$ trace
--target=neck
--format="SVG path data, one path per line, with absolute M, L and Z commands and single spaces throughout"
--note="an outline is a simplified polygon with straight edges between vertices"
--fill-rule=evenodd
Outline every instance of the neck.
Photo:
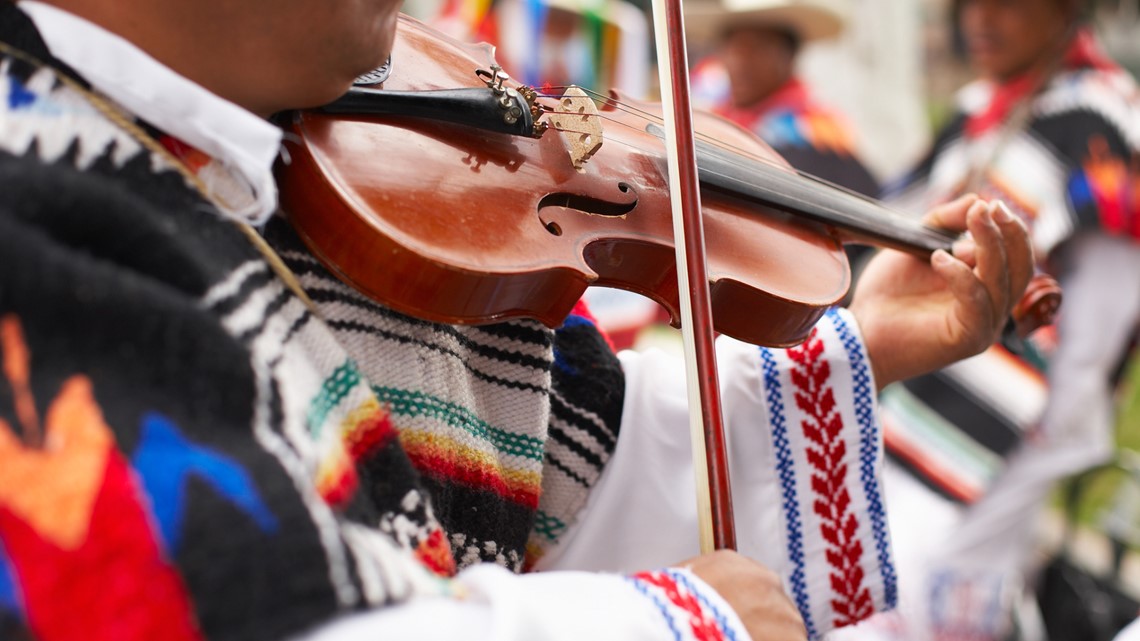
M 779 102 L 782 98 L 794 84 L 794 79 L 790 73 L 781 76 L 778 82 L 760 96 L 742 104 L 740 103 L 735 104 L 736 109 L 766 111 L 775 103 Z

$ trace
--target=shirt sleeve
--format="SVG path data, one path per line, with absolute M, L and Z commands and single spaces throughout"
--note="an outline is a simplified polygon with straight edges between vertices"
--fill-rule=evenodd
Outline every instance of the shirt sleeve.
M 557 572 L 516 575 L 496 565 L 480 564 L 465 570 L 453 581 L 460 599 L 423 598 L 398 606 L 347 616 L 296 637 L 291 641 L 355 641 L 414 638 L 423 641 L 461 639 L 476 641 L 578 641 L 585 639 L 641 640 L 650 639 L 751 641 L 736 615 L 712 588 L 686 570 L 671 568 L 625 576 L 582 572 Z
M 1066 85 L 1041 98 L 1043 114 L 1032 124 L 1032 132 L 1048 143 L 1063 166 L 1061 194 L 1064 200 L 1054 206 L 1068 210 L 1077 231 L 1102 230 L 1108 234 L 1140 239 L 1140 166 L 1136 162 L 1140 155 L 1140 100 L 1134 90 L 1130 92 L 1117 84 L 1122 80 L 1109 73 L 1085 73 L 1074 78 Z M 1046 255 L 1070 236 L 1054 233 L 1058 238 L 1035 238 L 1036 244 Z M 1032 229 L 1035 237 L 1049 234 L 1050 229 L 1035 219 Z M 1073 107 L 1064 108 L 1066 98 Z
M 882 496 L 882 443 L 870 366 L 854 318 L 844 310 L 830 310 L 803 345 L 790 349 L 764 349 L 721 336 L 717 342 L 718 363 L 728 441 L 739 550 L 780 573 L 790 596 L 799 608 L 812 638 L 895 604 L 897 588 Z M 540 560 L 538 569 L 584 569 L 624 571 L 674 562 L 698 554 L 695 498 L 683 364 L 661 352 L 622 353 L 627 385 L 621 435 L 613 455 L 579 518 L 559 543 Z

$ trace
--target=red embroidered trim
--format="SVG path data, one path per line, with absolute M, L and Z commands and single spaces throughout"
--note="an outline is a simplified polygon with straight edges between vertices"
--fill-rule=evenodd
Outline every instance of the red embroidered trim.
M 437 575 L 447 577 L 455 576 L 457 570 L 454 558 L 446 536 L 441 529 L 436 528 L 418 545 L 415 551 L 415 556 L 427 567 Z
M 873 602 L 868 588 L 863 585 L 864 571 L 861 562 L 863 547 L 856 535 L 858 524 L 855 514 L 849 511 L 851 499 L 845 483 L 848 469 L 845 461 L 847 445 L 840 435 L 843 428 L 843 420 L 837 409 L 833 390 L 829 383 L 831 372 L 829 362 L 822 358 L 825 346 L 814 329 L 803 345 L 786 351 L 796 366 L 790 373 L 797 407 L 808 416 L 800 423 L 807 442 L 806 457 L 812 470 L 810 487 L 815 496 L 812 510 L 821 518 L 820 531 L 827 544 L 826 559 L 831 566 L 830 581 L 834 596 L 831 603 L 834 614 L 833 623 L 837 628 L 854 623 L 873 614 Z
M 683 592 L 679 589 L 676 581 L 665 573 L 657 572 L 643 572 L 632 575 L 633 579 L 652 585 L 662 590 L 666 598 L 675 606 L 686 612 L 690 616 L 688 621 L 694 638 L 700 641 L 723 641 L 725 637 L 718 625 L 707 617 L 696 596 L 688 591 Z

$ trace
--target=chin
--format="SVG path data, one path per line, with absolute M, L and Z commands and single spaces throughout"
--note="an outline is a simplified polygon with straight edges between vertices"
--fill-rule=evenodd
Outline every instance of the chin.
M 278 108 L 272 110 L 271 113 L 299 109 L 307 109 L 319 107 L 334 101 L 348 91 L 352 84 L 354 77 L 339 82 L 329 81 L 297 89 L 288 99 L 286 104 L 278 105 Z
M 318 107 L 330 103 L 339 98 L 349 90 L 356 77 L 355 75 L 336 84 L 330 83 L 319 92 L 314 92 L 314 96 L 307 107 Z
M 985 77 L 999 75 L 1004 66 L 1000 61 L 991 56 L 985 55 L 975 55 L 971 57 L 971 62 L 975 70 Z

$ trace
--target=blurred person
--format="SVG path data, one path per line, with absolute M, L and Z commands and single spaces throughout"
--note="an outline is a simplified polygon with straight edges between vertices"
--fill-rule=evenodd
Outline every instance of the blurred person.
M 717 2 L 694 3 L 686 15 L 686 24 L 694 35 L 710 34 L 715 40 L 714 52 L 696 64 L 691 75 L 695 105 L 727 118 L 760 137 L 796 169 L 868 196 L 878 195 L 878 183 L 857 157 L 854 134 L 844 117 L 815 100 L 808 85 L 796 75 L 796 57 L 805 43 L 836 36 L 845 27 L 842 6 L 820 0 L 721 0 Z
M 907 468 L 889 465 L 887 486 L 903 591 L 898 616 L 888 616 L 840 638 L 999 639 L 1009 631 L 1010 613 L 1032 567 L 1037 517 L 1055 481 L 1105 460 L 1112 448 L 1114 382 L 1140 320 L 1140 101 L 1134 80 L 1104 55 L 1083 19 L 1084 6 L 1079 0 L 958 0 L 953 11 L 965 50 L 979 77 L 957 93 L 957 113 L 940 132 L 930 153 L 894 192 L 893 204 L 915 211 L 969 192 L 1003 200 L 1029 225 L 1039 265 L 1060 280 L 1065 296 L 1054 334 L 1035 335 L 1036 345 L 1049 348 L 1044 392 L 1038 402 L 1028 369 L 997 349 L 949 369 L 883 392 L 888 451 Z

